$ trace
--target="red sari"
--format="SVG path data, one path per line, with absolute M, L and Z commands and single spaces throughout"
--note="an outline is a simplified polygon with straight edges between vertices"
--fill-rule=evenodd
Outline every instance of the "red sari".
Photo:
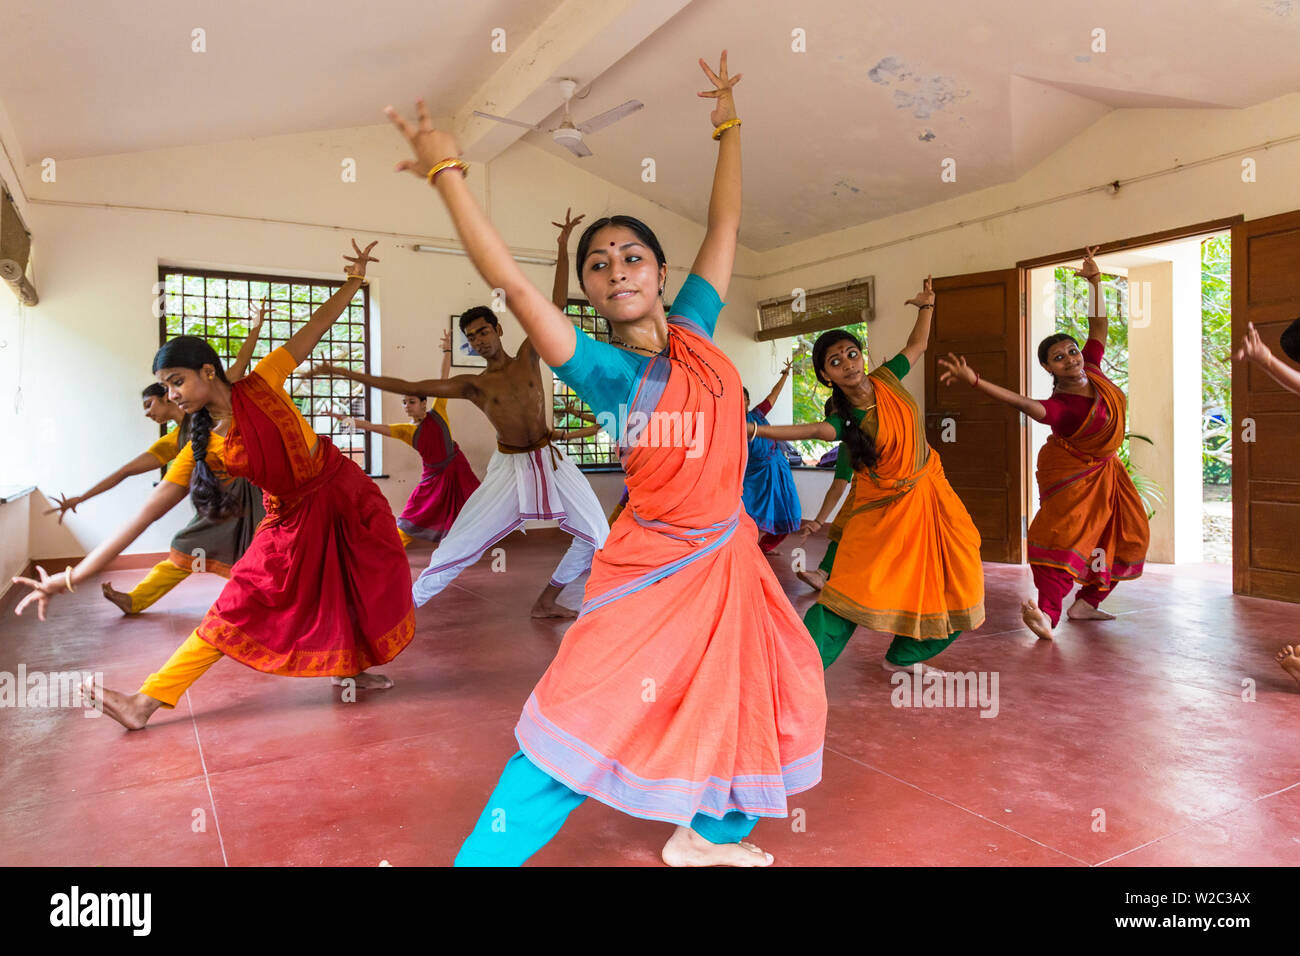
M 310 451 L 298 416 L 284 392 L 254 371 L 232 386 L 233 423 L 225 441 L 225 463 L 230 475 L 244 477 L 265 491 L 266 515 L 248 550 L 232 569 L 232 576 L 196 631 L 199 637 L 236 660 L 263 672 L 292 676 L 350 676 L 394 658 L 414 636 L 414 612 L 409 567 L 388 503 L 375 484 L 325 437 L 318 437 L 314 456 Z
M 436 408 L 425 415 L 415 431 L 411 444 L 420 455 L 424 466 L 422 475 L 397 522 L 398 527 L 412 537 L 437 542 L 445 536 L 467 500 L 480 485 L 462 451 L 452 439 L 446 422 Z
M 672 430 L 659 418 L 624 447 L 629 502 L 593 562 L 581 615 L 566 633 L 556 657 L 529 698 L 515 732 L 528 759 L 567 787 L 634 816 L 687 825 L 698 812 L 718 819 L 735 810 L 754 816 L 786 817 L 788 797 L 820 781 L 826 710 L 824 681 L 818 652 L 758 547 L 756 525 L 740 506 L 747 455 L 741 378 L 723 352 L 679 317 L 672 317 L 667 351 L 645 366 L 632 411 L 693 420 L 697 454 L 663 436 Z

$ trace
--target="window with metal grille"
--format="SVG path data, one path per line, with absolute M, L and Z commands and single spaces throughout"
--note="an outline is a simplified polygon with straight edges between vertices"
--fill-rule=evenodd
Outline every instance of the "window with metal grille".
M 874 277 L 867 277 L 812 290 L 798 290 L 791 295 L 765 300 L 758 303 L 759 330 L 755 335 L 756 340 L 763 341 L 782 338 L 866 322 L 874 318 Z
M 249 367 L 283 344 L 310 319 L 312 313 L 342 286 L 341 282 L 289 276 L 263 275 L 159 266 L 159 289 L 161 293 L 160 344 L 183 334 L 202 337 L 210 343 L 227 368 L 234 361 L 264 298 L 270 307 Z M 326 436 L 344 453 L 371 475 L 371 438 L 368 432 L 350 433 L 330 412 L 338 412 L 368 419 L 370 415 L 369 388 L 341 378 L 301 379 L 296 372 L 285 382 L 285 389 L 316 434 Z M 325 361 L 360 372 L 370 373 L 369 327 L 370 307 L 368 287 L 362 287 L 301 368 Z
M 613 438 L 603 431 L 591 437 L 560 440 L 554 443 L 581 468 L 605 468 L 619 465 L 618 447 Z M 557 377 L 553 377 L 553 427 L 559 429 L 579 429 L 592 424 L 571 413 L 568 407 L 580 408 L 590 414 L 591 410 L 570 388 Z M 609 324 L 584 300 L 569 299 L 565 311 L 575 326 L 599 341 L 610 342 Z

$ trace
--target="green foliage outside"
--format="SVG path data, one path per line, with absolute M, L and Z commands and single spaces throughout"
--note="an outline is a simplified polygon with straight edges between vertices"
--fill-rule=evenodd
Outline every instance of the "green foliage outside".
M 1203 478 L 1206 483 L 1231 484 L 1231 366 L 1224 358 L 1231 352 L 1231 255 L 1230 234 L 1224 234 L 1206 239 L 1202 244 L 1202 399 L 1203 403 L 1202 420 Z

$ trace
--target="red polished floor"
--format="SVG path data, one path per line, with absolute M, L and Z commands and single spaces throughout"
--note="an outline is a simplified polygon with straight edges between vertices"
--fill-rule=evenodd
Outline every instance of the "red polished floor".
M 830 704 L 823 783 L 794 800 L 802 830 L 785 821 L 762 821 L 752 837 L 785 865 L 1294 865 L 1300 862 L 1300 736 L 1300 688 L 1272 659 L 1279 646 L 1300 639 L 1300 606 L 1232 596 L 1228 568 L 1155 566 L 1106 602 L 1116 622 L 1061 625 L 1055 643 L 1036 642 L 1019 621 L 1018 604 L 1030 581 L 1028 568 L 987 565 L 987 624 L 957 641 L 939 660 L 949 670 L 998 672 L 998 714 L 984 719 L 977 708 L 895 708 L 888 676 L 878 665 L 889 638 L 862 629 L 826 677 Z M 127 733 L 106 717 L 86 718 L 81 710 L 0 708 L 0 864 L 13 865 L 438 865 L 449 864 L 515 746 L 511 730 L 521 705 L 558 647 L 565 625 L 530 621 L 527 610 L 568 541 L 545 532 L 509 538 L 504 574 L 482 561 L 419 613 L 417 641 L 385 669 L 398 686 L 345 704 L 325 680 L 278 679 L 223 660 L 197 683 L 174 711 L 159 711 L 145 732 Z M 205 575 L 185 582 L 143 616 L 126 620 L 91 587 L 53 602 L 48 622 L 8 615 L 0 625 L 0 672 L 102 671 L 108 686 L 133 691 L 190 631 L 219 589 L 220 579 Z M 589 800 L 533 862 L 545 865 L 655 865 L 669 826 L 633 819 Z M 772 561 L 800 613 L 813 599 L 781 556 Z M 118 571 L 106 576 L 122 589 L 144 572 Z M 412 567 L 423 567 L 428 552 L 415 552 Z

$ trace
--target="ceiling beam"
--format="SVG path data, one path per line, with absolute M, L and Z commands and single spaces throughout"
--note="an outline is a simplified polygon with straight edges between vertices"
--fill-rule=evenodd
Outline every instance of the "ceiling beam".
M 466 159 L 482 163 L 490 161 L 527 133 L 526 129 L 472 116 L 474 109 L 537 125 L 562 106 L 562 96 L 554 81 L 565 76 L 579 81 L 580 89 L 609 69 L 691 1 L 687 0 L 565 0 L 538 28 L 525 37 L 506 35 L 506 52 L 492 55 L 504 58 L 502 64 L 451 118 Z

